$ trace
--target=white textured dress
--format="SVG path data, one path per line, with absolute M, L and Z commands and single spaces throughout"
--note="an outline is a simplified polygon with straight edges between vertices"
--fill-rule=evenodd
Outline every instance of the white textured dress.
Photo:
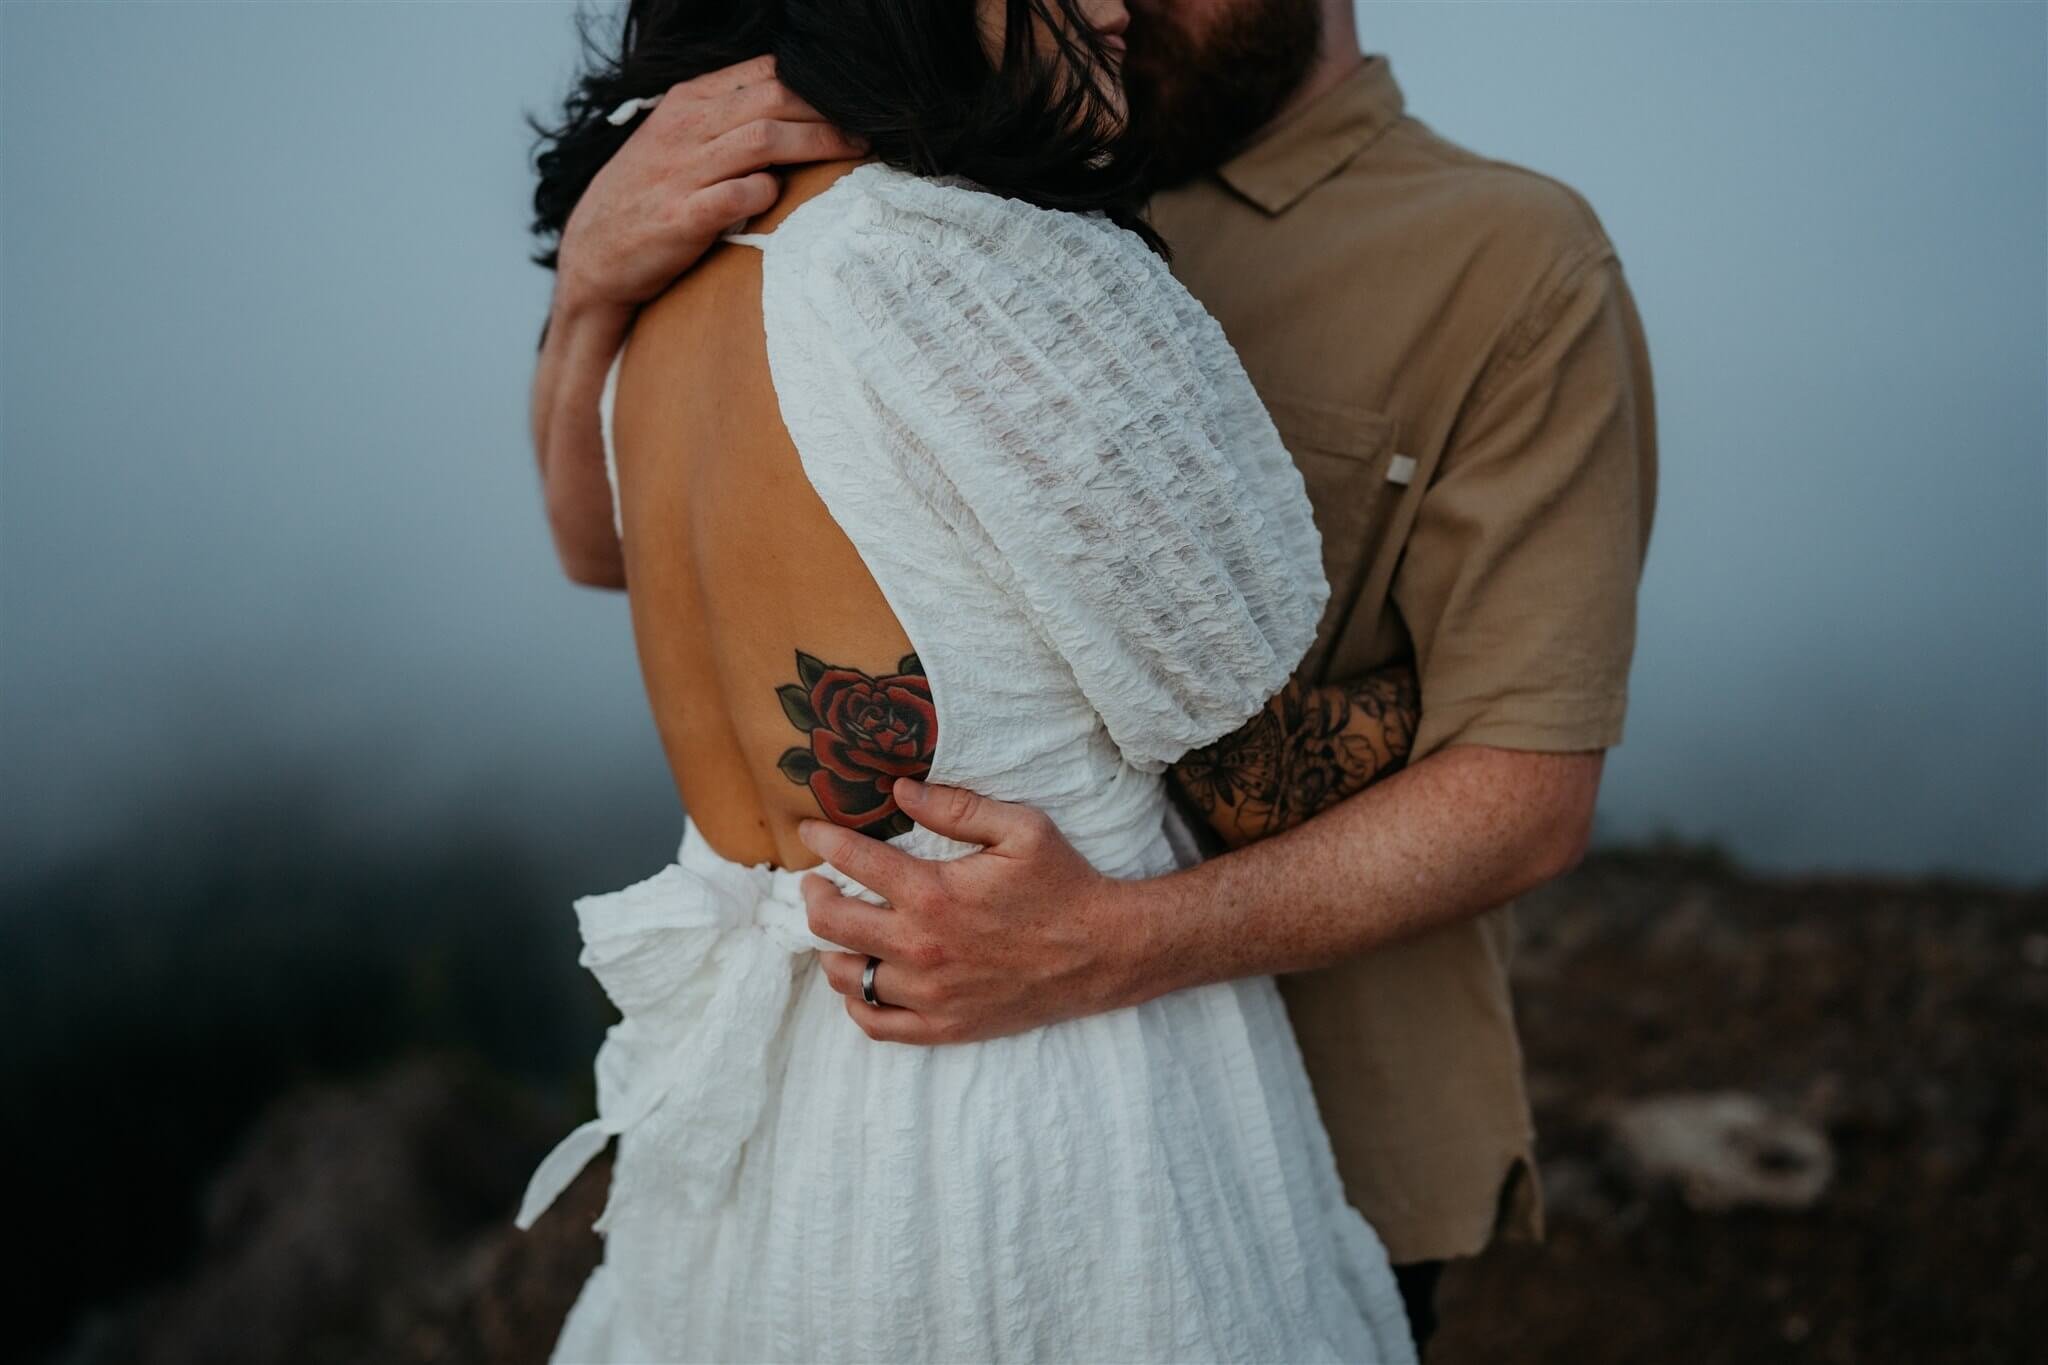
M 536 1171 L 517 1219 L 527 1227 L 598 1149 L 618 1137 L 602 1259 L 564 1323 L 554 1361 L 1413 1361 L 1408 1326 L 1382 1244 L 1344 1198 L 1294 1037 L 1270 977 L 1214 985 L 988 1042 L 931 1047 L 875 1042 L 855 1027 L 816 962 L 795 872 L 734 863 L 712 852 L 687 820 L 676 862 L 636 886 L 576 901 L 583 956 L 622 1014 L 597 1056 L 598 1117 L 570 1134 Z M 939 721 L 930 779 L 1041 807 L 1097 869 L 1123 878 L 1162 874 L 1195 856 L 1161 785 L 1169 762 L 1240 727 L 1287 679 L 1310 643 L 1328 591 L 1302 482 L 1220 328 L 1135 236 L 1097 216 L 1065 213 L 871 164 L 852 171 L 751 244 L 762 247 L 767 351 L 781 412 L 809 479 L 872 573 L 921 659 Z M 892 842 L 924 857 L 954 857 L 972 848 L 915 826 Z M 616 357 L 601 400 L 608 465 Z

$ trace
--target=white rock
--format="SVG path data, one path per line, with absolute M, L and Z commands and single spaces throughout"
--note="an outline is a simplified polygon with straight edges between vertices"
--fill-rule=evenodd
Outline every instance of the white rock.
M 1688 1206 L 1706 1212 L 1748 1206 L 1803 1210 L 1816 1202 L 1833 1176 L 1833 1151 L 1824 1133 L 1800 1118 L 1773 1110 L 1757 1097 L 1739 1092 L 1660 1095 L 1614 1106 L 1604 1117 L 1628 1166 L 1646 1187 L 1674 1184 Z

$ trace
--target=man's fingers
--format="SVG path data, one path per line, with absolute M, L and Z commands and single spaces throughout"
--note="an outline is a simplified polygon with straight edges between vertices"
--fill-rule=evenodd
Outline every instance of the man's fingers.
M 862 964 L 868 954 L 886 959 L 903 954 L 902 923 L 894 910 L 840 894 L 829 880 L 816 875 L 803 878 L 799 887 L 806 903 L 807 921 L 812 933 L 860 957 Z
M 697 192 L 690 200 L 689 210 L 701 230 L 714 235 L 767 211 L 780 195 L 780 184 L 772 173 L 763 171 L 733 179 L 721 181 Z
M 866 953 L 820 953 L 820 962 L 828 981 L 837 992 L 858 1000 L 862 997 L 861 982 L 868 960 Z M 905 972 L 898 964 L 885 959 L 878 963 L 874 983 L 874 993 L 883 1006 L 914 1007 L 925 1003 L 907 981 Z
M 913 1010 L 889 1006 L 875 1007 L 864 1004 L 857 992 L 845 999 L 845 1006 L 850 1018 L 874 1040 L 909 1044 L 930 1045 L 947 1041 L 939 1027 Z
M 810 104 L 777 80 L 771 78 L 735 89 L 720 100 L 720 131 L 757 119 L 777 119 L 795 122 L 827 123 L 827 119 Z
M 994 851 L 1027 844 L 1042 833 L 1047 818 L 1034 808 L 994 800 L 957 787 L 919 783 L 909 779 L 898 779 L 894 793 L 900 807 L 917 823 L 956 840 L 981 844 Z
M 869 1006 L 862 997 L 861 982 L 868 958 L 859 954 L 821 953 L 820 960 L 829 983 L 844 997 L 848 1014 L 870 1037 L 878 1040 L 930 1045 L 949 1040 L 943 1026 L 918 1010 L 915 994 L 896 984 L 895 965 L 885 961 L 878 964 L 873 988 L 880 1006 Z
M 829 124 L 781 119 L 755 119 L 716 136 L 704 149 L 702 165 L 706 182 L 733 178 L 773 166 L 851 158 L 863 154 L 861 143 Z
M 843 995 L 859 996 L 860 992 L 860 978 L 868 958 L 861 954 L 832 952 L 821 952 L 819 956 L 820 964 L 825 976 L 835 991 Z M 878 969 L 877 976 L 882 975 Z
M 744 88 L 777 81 L 775 58 L 768 53 L 676 84 L 671 87 L 671 92 L 698 99 L 722 97 Z
M 799 822 L 798 838 L 813 852 L 837 870 L 900 907 L 906 905 L 933 874 L 931 865 L 886 843 L 823 820 L 807 819 Z

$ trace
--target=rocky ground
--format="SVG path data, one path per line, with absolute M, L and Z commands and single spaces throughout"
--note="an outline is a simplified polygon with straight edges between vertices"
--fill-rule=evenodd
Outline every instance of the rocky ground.
M 1925 882 L 1756 880 L 1697 856 L 1607 854 L 1526 903 L 1515 971 L 1551 1207 L 1548 1245 L 1501 1248 L 1445 1277 L 1436 1365 L 1476 1362 L 1854 1362 L 1871 1365 L 2040 1360 L 2048 1249 L 2048 889 L 2024 893 Z M 574 1100 L 544 1101 L 450 1054 L 417 1057 L 357 1081 L 303 1086 L 273 1103 L 206 1188 L 200 1245 L 181 1274 L 84 1317 L 52 1359 L 65 1362 L 536 1362 L 598 1250 L 587 1228 L 604 1196 L 599 1162 L 530 1235 L 508 1225 L 525 1172 L 573 1118 Z
M 1832 1362 L 1898 1365 L 2043 1360 L 2042 1302 L 2048 1299 L 2048 1084 L 2048 893 L 2006 894 L 1965 886 L 1896 881 L 1754 881 L 1687 859 L 1605 856 L 1527 903 L 1516 985 L 1553 1215 L 1547 1247 L 1500 1249 L 1445 1279 L 1445 1330 L 1435 1362 Z M 1770 1115 L 1762 1125 L 1729 1127 L 1703 1190 L 1647 1175 L 1628 1122 L 1651 1097 L 1732 1092 L 1754 1098 Z M 1806 1132 L 1824 1139 L 1826 1183 L 1808 1203 L 1753 1197 L 1717 1209 L 1713 1189 L 1757 1184 L 1772 1197 L 1799 1193 L 1816 1166 L 1797 1139 Z

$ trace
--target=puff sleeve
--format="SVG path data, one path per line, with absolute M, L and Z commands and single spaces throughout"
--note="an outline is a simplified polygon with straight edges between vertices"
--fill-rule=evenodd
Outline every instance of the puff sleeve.
M 1311 644 L 1328 594 L 1314 522 L 1301 478 L 1221 329 L 1137 237 L 1098 216 L 1050 211 L 955 182 L 932 181 L 870 164 L 832 188 L 846 191 L 835 212 L 807 216 L 826 196 L 803 206 L 776 230 L 778 263 L 764 275 L 764 311 L 792 345 L 772 362 L 791 433 L 829 413 L 816 438 L 859 442 L 891 460 L 1063 660 L 1128 763 L 1151 772 L 1237 729 L 1283 686 Z

